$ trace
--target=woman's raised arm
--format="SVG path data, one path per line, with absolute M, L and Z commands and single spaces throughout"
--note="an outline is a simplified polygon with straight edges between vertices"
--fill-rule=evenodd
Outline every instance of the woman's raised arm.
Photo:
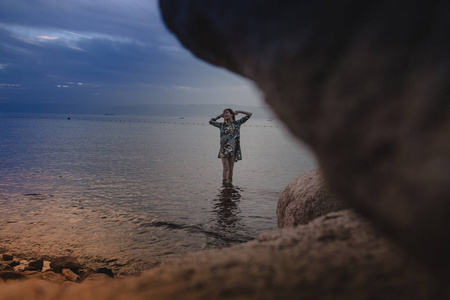
M 237 110 L 236 109 L 235 114 L 240 114 L 238 113 L 244 114 L 248 116 L 251 116 L 252 114 L 253 113 L 244 111 L 238 110 Z

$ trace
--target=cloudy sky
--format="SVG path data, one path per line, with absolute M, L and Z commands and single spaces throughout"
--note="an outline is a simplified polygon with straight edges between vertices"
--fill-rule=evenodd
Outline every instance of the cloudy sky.
M 262 105 L 259 95 L 250 82 L 227 71 L 210 65 L 199 60 L 183 48 L 163 24 L 156 0 L 0 0 L 0 111 L 26 107 L 33 107 L 41 111 L 47 108 L 72 106 L 85 107 L 96 105 L 143 105 L 167 103 L 172 104 L 204 104 L 208 103 Z

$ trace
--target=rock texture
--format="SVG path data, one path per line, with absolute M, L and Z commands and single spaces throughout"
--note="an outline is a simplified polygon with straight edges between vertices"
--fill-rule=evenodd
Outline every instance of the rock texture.
M 339 200 L 329 192 L 322 177 L 319 168 L 308 172 L 294 179 L 285 189 L 280 196 L 277 205 L 277 219 L 279 228 L 292 227 L 302 224 L 306 224 L 318 217 L 323 216 L 331 212 L 349 209 L 349 205 L 345 202 Z
M 377 233 L 372 226 L 349 211 L 342 211 L 328 214 L 305 225 L 265 234 L 254 241 L 226 249 L 207 251 L 190 254 L 180 259 L 171 260 L 156 268 L 145 272 L 138 278 L 118 279 L 69 285 L 57 285 L 42 281 L 32 280 L 25 282 L 3 284 L 0 290 L 0 299 L 83 299 L 87 300 L 142 299 L 317 299 L 356 299 L 432 299 L 437 297 L 433 277 L 422 268 L 412 259 Z
M 331 1 L 193 0 L 161 0 L 160 4 L 165 22 L 185 46 L 202 59 L 247 77 L 254 81 L 263 92 L 268 103 L 294 134 L 310 145 L 316 154 L 329 187 L 339 198 L 347 201 L 406 250 L 431 267 L 443 282 L 448 282 L 450 262 L 441 260 L 450 252 L 450 141 L 450 102 L 448 98 L 450 86 L 450 42 L 450 2 L 436 1 Z

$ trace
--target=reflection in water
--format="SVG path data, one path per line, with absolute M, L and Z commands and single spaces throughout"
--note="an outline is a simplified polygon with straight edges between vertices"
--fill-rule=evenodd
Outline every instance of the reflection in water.
M 238 231 L 242 226 L 240 223 L 241 219 L 240 215 L 241 211 L 238 205 L 240 201 L 242 189 L 237 187 L 234 187 L 232 183 L 224 182 L 216 197 L 213 201 L 213 209 L 217 216 L 216 223 L 219 230 L 223 232 L 227 235 L 239 235 L 243 233 Z
M 220 162 L 212 156 L 205 160 L 205 153 L 215 153 L 217 145 L 204 137 L 217 133 L 208 125 L 175 125 L 172 118 L 159 118 L 157 122 L 111 122 L 111 116 L 102 116 L 104 122 L 75 118 L 68 119 L 44 119 L 37 115 L 32 118 L 5 117 L 0 112 L 0 241 L 9 241 L 6 246 L 13 252 L 32 252 L 33 256 L 59 256 L 62 250 L 87 260 L 98 259 L 104 261 L 114 258 L 119 258 L 118 265 L 124 263 L 130 274 L 151 266 L 174 254 L 178 255 L 203 249 L 226 247 L 253 239 L 263 232 L 276 229 L 276 221 L 274 200 L 292 178 L 315 167 L 314 159 L 298 148 L 297 143 L 277 128 L 246 127 L 246 148 L 256 152 L 246 157 L 245 166 L 239 169 L 239 181 L 222 186 L 218 169 Z M 262 159 L 266 157 L 278 157 L 274 160 Z M 256 176 L 269 173 L 273 176 Z M 264 148 L 258 147 L 264 140 Z M 139 120 L 130 116 L 128 120 Z

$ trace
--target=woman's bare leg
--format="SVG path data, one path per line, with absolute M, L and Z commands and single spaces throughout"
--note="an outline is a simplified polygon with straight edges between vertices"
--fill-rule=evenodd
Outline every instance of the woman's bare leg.
M 223 180 L 227 180 L 228 179 L 230 167 L 229 166 L 229 162 L 228 158 L 221 158 L 222 163 L 223 167 Z
M 233 170 L 235 161 L 234 160 L 235 157 L 233 156 L 229 157 L 228 158 L 228 168 L 229 166 L 228 179 L 230 181 L 232 181 L 233 175 Z

